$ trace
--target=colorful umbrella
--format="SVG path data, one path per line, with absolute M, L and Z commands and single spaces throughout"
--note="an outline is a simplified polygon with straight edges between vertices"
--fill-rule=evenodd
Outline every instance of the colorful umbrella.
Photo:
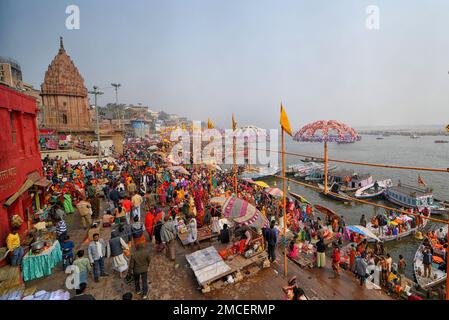
M 380 242 L 381 240 L 372 232 L 368 229 L 362 226 L 358 225 L 351 225 L 353 226 L 348 226 L 347 229 L 353 232 L 364 235 L 365 236 L 373 239 Z
M 246 226 L 251 226 L 260 229 L 264 227 L 268 227 L 269 223 L 265 216 L 251 204 L 239 198 L 234 197 L 230 197 L 226 199 L 223 205 L 223 211 L 225 218 L 229 219 L 238 224 Z
M 274 197 L 282 197 L 283 195 L 283 191 L 278 188 L 267 188 L 265 191 L 269 194 Z
M 328 167 L 327 142 L 350 143 L 361 140 L 361 136 L 357 132 L 357 131 L 343 123 L 333 120 L 320 120 L 306 125 L 295 134 L 293 139 L 296 141 L 315 142 L 324 142 L 324 169 L 325 173 L 324 180 L 324 194 L 328 194 L 327 175 Z
M 253 183 L 263 188 L 269 188 L 270 186 L 266 183 L 262 181 L 254 181 Z

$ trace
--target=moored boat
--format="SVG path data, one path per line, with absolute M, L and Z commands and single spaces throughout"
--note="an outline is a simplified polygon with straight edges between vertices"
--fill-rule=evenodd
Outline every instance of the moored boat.
M 423 289 L 428 289 L 433 287 L 445 281 L 447 276 L 445 268 L 441 271 L 439 265 L 440 264 L 432 263 L 431 268 L 431 273 L 430 277 L 425 277 L 424 271 L 423 258 L 424 249 L 426 248 L 425 244 L 426 240 L 423 240 L 416 252 L 413 263 L 414 273 L 416 280 L 419 286 Z M 438 260 L 444 260 L 444 249 L 437 248 L 436 244 L 429 240 L 433 250 L 433 256 L 439 257 Z M 447 236 L 447 229 L 448 231 L 447 224 L 443 229 L 446 238 Z
M 387 188 L 392 186 L 392 182 L 390 178 L 385 180 L 380 181 L 376 181 L 373 183 L 368 185 L 357 190 L 354 195 L 355 197 L 360 199 L 375 198 L 382 196 L 386 189 Z
M 276 174 L 279 173 L 279 167 L 270 166 L 268 167 L 254 167 L 250 169 L 246 169 L 244 172 L 239 175 L 240 178 L 245 179 L 258 179 L 264 177 L 271 176 Z
M 393 203 L 402 207 L 411 208 L 419 211 L 425 207 L 429 209 L 431 214 L 440 215 L 448 212 L 448 208 L 447 208 L 441 203 L 433 199 L 433 195 L 431 191 L 402 184 L 397 185 L 399 186 L 394 186 L 387 188 L 384 194 L 387 200 Z
M 417 222 L 416 217 L 411 215 L 403 215 L 405 214 L 398 215 L 393 213 L 393 216 L 386 216 L 386 224 L 381 226 L 375 227 L 370 221 L 367 225 L 367 228 L 375 234 L 381 241 L 386 242 L 403 238 L 411 235 L 416 233 L 420 228 L 423 228 L 427 225 L 428 219 L 422 219 L 422 224 L 418 226 Z M 375 240 L 369 239 L 368 242 L 372 242 Z
M 329 179 L 339 184 L 340 186 L 340 191 L 347 192 L 352 192 L 362 187 L 364 187 L 374 182 L 371 174 L 360 174 L 350 170 L 336 170 L 329 173 Z
M 336 218 L 334 219 L 340 220 L 341 218 L 336 212 L 331 209 L 321 205 L 317 204 L 315 204 L 314 207 L 316 210 L 325 215 L 333 219 Z
M 311 204 L 306 198 L 298 194 L 291 192 L 289 192 L 291 196 L 298 200 L 299 201 L 303 203 Z
M 330 193 L 325 193 L 324 190 L 324 185 L 322 184 L 318 184 L 318 185 L 320 189 L 320 194 L 331 199 L 344 202 L 351 202 L 352 200 L 348 198 L 348 195 L 339 190 L 339 186 L 338 184 L 334 182 L 328 189 L 329 192 L 332 192 Z

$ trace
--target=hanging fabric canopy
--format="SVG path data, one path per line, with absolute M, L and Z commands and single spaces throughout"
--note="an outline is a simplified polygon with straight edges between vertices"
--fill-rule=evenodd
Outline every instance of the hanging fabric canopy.
M 239 198 L 231 197 L 226 199 L 223 205 L 223 213 L 226 218 L 238 224 L 246 226 L 251 226 L 260 229 L 264 227 L 268 227 L 269 223 L 265 216 L 251 204 Z
M 362 226 L 358 225 L 350 225 L 352 226 L 348 226 L 347 229 L 353 232 L 364 235 L 365 236 L 373 239 L 380 242 L 381 241 L 373 232 L 366 228 Z
M 283 191 L 278 188 L 267 188 L 265 191 L 269 194 L 274 197 L 282 197 L 283 195 Z

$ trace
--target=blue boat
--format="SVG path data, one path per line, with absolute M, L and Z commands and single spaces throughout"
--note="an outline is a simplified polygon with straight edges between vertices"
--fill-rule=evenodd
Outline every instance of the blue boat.
M 448 212 L 448 208 L 433 199 L 433 195 L 430 191 L 415 187 L 402 184 L 398 184 L 400 185 L 389 187 L 384 193 L 384 194 L 388 201 L 402 207 L 410 208 L 415 209 L 420 211 L 424 208 L 428 208 L 431 214 L 440 215 Z

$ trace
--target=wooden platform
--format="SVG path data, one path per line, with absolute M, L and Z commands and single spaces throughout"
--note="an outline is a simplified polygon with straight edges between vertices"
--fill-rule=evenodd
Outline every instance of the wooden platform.
M 198 282 L 201 287 L 203 292 L 207 292 L 211 290 L 210 286 L 215 282 L 225 278 L 229 275 L 235 274 L 235 281 L 241 280 L 245 275 L 241 273 L 241 271 L 258 264 L 262 266 L 265 261 L 269 259 L 266 251 L 263 251 L 254 255 L 250 258 L 246 258 L 240 254 L 228 260 L 214 261 L 208 261 L 203 257 L 201 262 L 195 263 L 193 255 L 200 255 L 199 251 L 198 251 L 190 255 L 185 255 L 191 267 L 194 272 Z M 211 247 L 201 250 L 205 252 L 204 257 L 208 250 L 215 253 L 217 249 L 211 249 L 215 247 L 211 245 Z M 199 264 L 205 264 L 203 266 Z
M 314 267 L 314 263 L 313 262 L 310 258 L 305 255 L 300 253 L 296 259 L 288 258 L 294 263 L 302 268 L 312 268 Z

